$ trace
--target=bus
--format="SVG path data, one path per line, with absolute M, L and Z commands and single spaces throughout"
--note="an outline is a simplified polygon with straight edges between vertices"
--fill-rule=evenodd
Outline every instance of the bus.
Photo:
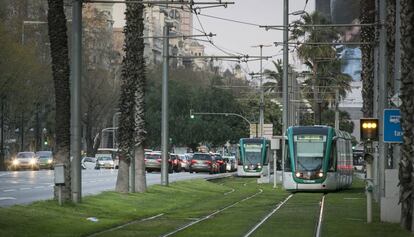
M 353 165 L 351 135 L 347 133 L 328 126 L 296 126 L 287 128 L 287 138 L 285 147 L 283 181 L 283 185 L 286 190 L 320 190 L 318 191 L 344 189 L 350 187 L 352 183 Z
M 267 156 L 271 155 L 270 148 L 270 141 L 265 138 L 241 138 L 239 142 L 238 149 L 238 153 L 237 160 L 238 158 L 237 176 L 256 176 L 258 177 L 267 172 L 269 157 Z

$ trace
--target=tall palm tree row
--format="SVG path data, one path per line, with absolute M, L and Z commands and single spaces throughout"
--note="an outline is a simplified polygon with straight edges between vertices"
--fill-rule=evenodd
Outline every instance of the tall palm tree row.
M 401 72 L 402 76 L 401 77 L 401 94 L 402 104 L 400 108 L 402 117 L 402 128 L 404 133 L 403 137 L 402 154 L 399 169 L 400 191 L 400 199 L 402 211 L 401 216 L 401 226 L 406 229 L 413 231 L 414 230 L 413 221 L 413 195 L 414 181 L 413 177 L 414 173 L 413 162 L 413 156 L 414 152 L 413 148 L 414 142 L 414 135 L 413 131 L 414 127 L 414 73 L 412 69 L 414 66 L 414 31 L 413 33 L 414 25 L 414 1 L 410 0 L 401 0 L 401 53 L 402 51 L 401 62 L 402 67 Z
M 118 175 L 116 185 L 116 191 L 121 192 L 129 192 L 129 168 L 131 160 L 135 158 L 135 152 L 137 156 L 137 181 L 138 191 L 145 191 L 146 187 L 145 178 L 145 171 L 143 153 L 143 144 L 145 136 L 144 117 L 144 98 L 145 76 L 145 64 L 143 56 L 144 44 L 142 37 L 144 28 L 143 23 L 143 5 L 131 3 L 127 5 L 125 14 L 126 24 L 124 29 L 125 39 L 125 43 L 124 47 L 125 53 L 122 64 L 121 81 L 122 81 L 119 111 L 121 112 L 118 131 L 119 137 L 120 161 Z
M 373 99 L 374 91 L 373 92 L 374 84 L 374 45 L 370 44 L 361 44 L 362 58 L 362 68 L 361 77 L 363 84 L 362 92 L 363 102 L 363 106 L 362 110 L 364 117 L 372 117 L 373 113 L 374 97 Z M 367 24 L 375 22 L 375 0 L 360 0 L 360 14 L 361 24 Z M 361 31 L 361 42 L 375 42 L 375 27 L 363 27 Z
M 299 44 L 297 51 L 298 56 L 310 69 L 312 73 L 311 78 L 305 81 L 305 94 L 312 101 L 314 113 L 315 114 L 314 121 L 315 124 L 321 121 L 321 111 L 327 104 L 326 99 L 333 99 L 328 96 L 334 97 L 335 91 L 338 87 L 343 97 L 350 88 L 349 84 L 352 78 L 341 73 L 341 64 L 336 58 L 336 49 L 330 45 L 321 45 Z M 292 34 L 290 39 L 299 41 L 301 38 L 306 43 L 318 43 L 322 42 L 329 43 L 336 41 L 339 35 L 337 31 L 333 28 L 327 27 L 310 27 L 306 25 L 315 25 L 330 24 L 330 22 L 318 12 L 314 12 L 310 14 L 301 15 L 301 19 L 293 22 L 293 27 Z
M 70 154 L 70 95 L 69 74 L 70 76 L 68 49 L 68 42 L 66 21 L 66 17 L 64 11 L 64 0 L 48 0 L 48 31 L 50 43 L 50 49 L 52 61 L 52 69 L 55 92 L 55 106 L 56 110 L 55 115 L 55 136 L 56 134 L 55 147 L 54 162 L 64 164 L 65 168 L 65 184 L 62 188 L 62 200 L 67 201 L 71 201 L 71 166 L 69 152 Z M 56 200 L 58 197 L 58 193 L 55 185 L 54 196 Z

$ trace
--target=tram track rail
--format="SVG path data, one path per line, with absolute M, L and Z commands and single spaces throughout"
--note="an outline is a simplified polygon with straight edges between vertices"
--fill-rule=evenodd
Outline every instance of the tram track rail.
M 277 213 L 281 208 L 285 206 L 292 197 L 298 194 L 290 194 L 289 196 L 282 201 L 277 204 L 275 208 L 274 208 L 255 225 L 245 234 L 244 233 L 243 237 L 249 237 L 251 236 L 265 224 L 268 219 L 277 214 Z M 321 237 L 324 212 L 325 202 L 325 198 L 327 194 L 323 194 L 319 202 L 318 203 L 319 206 L 318 211 L 316 216 L 315 214 L 315 226 L 313 236 L 317 237 Z
M 159 236 L 161 237 L 166 237 L 171 236 L 188 228 L 203 221 L 207 220 L 226 210 L 231 208 L 239 204 L 255 197 L 263 193 L 263 189 L 259 189 L 259 191 L 255 193 L 254 194 L 240 200 L 224 207 L 218 210 L 203 217 L 191 222 L 184 225 L 172 231 L 162 235 Z
M 317 237 L 321 237 L 322 228 L 323 220 L 324 210 L 325 202 L 325 198 L 327 194 L 323 194 L 322 199 L 321 197 L 319 212 L 317 222 L 315 228 L 315 232 L 314 236 Z
M 260 222 L 258 223 L 243 236 L 244 237 L 248 237 L 252 234 L 260 227 L 275 213 L 294 195 L 295 194 L 290 194 L 288 197 L 281 202 L 269 213 L 263 218 L 262 218 Z

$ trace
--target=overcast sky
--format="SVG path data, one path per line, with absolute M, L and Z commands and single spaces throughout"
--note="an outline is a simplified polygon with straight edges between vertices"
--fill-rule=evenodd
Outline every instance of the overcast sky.
M 281 31 L 273 30 L 266 31 L 258 26 L 253 26 L 225 21 L 211 18 L 200 15 L 198 16 L 206 32 L 211 32 L 218 35 L 213 38 L 213 42 L 219 47 L 229 52 L 235 52 L 252 55 L 259 55 L 259 48 L 251 47 L 260 44 L 267 45 L 271 45 L 276 41 L 282 41 L 283 34 Z M 283 25 L 283 0 L 232 0 L 236 3 L 225 8 L 202 9 L 201 13 L 209 15 L 262 25 Z M 119 27 L 124 25 L 123 14 L 125 8 L 124 4 L 115 4 L 114 9 L 114 14 L 115 26 Z M 263 49 L 263 55 L 278 55 L 272 59 L 281 58 L 281 47 L 276 47 L 272 46 Z M 290 0 L 289 12 L 304 9 L 306 0 Z M 247 67 L 246 62 L 240 65 L 248 72 L 258 72 L 260 69 L 259 62 L 249 62 Z M 225 54 L 207 43 L 200 42 L 206 46 L 205 53 L 209 55 L 225 55 Z M 311 13 L 314 9 L 314 0 L 309 0 L 306 10 Z M 263 62 L 263 67 L 273 69 L 271 60 Z M 201 28 L 196 17 L 193 17 L 194 27 L 201 30 Z M 224 67 L 232 66 L 233 62 L 223 62 Z M 290 21 L 295 20 L 294 16 L 290 16 Z M 198 33 L 195 29 L 193 33 Z

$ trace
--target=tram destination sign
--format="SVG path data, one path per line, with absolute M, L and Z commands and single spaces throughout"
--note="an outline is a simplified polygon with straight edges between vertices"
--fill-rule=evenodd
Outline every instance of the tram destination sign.
M 402 143 L 403 139 L 403 133 L 400 120 L 401 118 L 401 114 L 399 109 L 385 109 L 384 112 L 383 122 L 384 140 L 385 143 Z

